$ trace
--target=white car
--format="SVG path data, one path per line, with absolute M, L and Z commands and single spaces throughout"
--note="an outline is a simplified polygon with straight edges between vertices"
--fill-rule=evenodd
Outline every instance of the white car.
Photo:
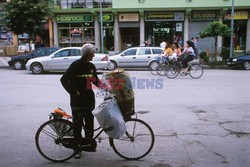
M 31 59 L 27 62 L 25 66 L 28 71 L 32 71 L 32 73 L 36 74 L 40 74 L 46 71 L 66 71 L 72 62 L 81 58 L 81 47 L 67 47 L 59 50 L 55 52 L 48 56 Z M 108 56 L 105 54 L 97 54 L 96 52 L 95 56 L 91 62 L 95 65 L 97 69 L 103 69 L 108 68 L 109 64 Z
M 133 48 L 129 48 L 122 52 L 116 55 L 112 56 L 109 57 L 110 63 L 108 69 L 113 70 L 118 67 L 148 67 L 154 63 L 156 62 L 156 61 L 155 57 L 162 53 L 162 48 L 158 47 L 131 47 Z

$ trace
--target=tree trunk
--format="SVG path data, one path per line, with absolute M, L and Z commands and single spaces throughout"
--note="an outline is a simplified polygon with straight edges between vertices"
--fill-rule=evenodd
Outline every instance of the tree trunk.
M 215 37 L 215 50 L 214 57 L 216 59 L 214 59 L 216 63 L 217 59 L 217 41 L 218 37 Z

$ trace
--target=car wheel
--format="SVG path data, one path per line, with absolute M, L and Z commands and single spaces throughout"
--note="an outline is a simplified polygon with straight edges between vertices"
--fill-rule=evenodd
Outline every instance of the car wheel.
M 117 66 L 116 62 L 112 61 L 110 61 L 110 63 L 108 67 L 109 70 L 113 70 L 117 68 Z
M 21 70 L 23 67 L 23 63 L 20 61 L 15 61 L 13 65 L 14 69 L 19 70 Z
M 40 74 L 44 72 L 43 67 L 40 63 L 34 63 L 33 65 L 32 63 L 31 70 L 33 74 Z
M 250 70 L 250 61 L 245 61 L 243 64 L 243 68 L 246 70 Z

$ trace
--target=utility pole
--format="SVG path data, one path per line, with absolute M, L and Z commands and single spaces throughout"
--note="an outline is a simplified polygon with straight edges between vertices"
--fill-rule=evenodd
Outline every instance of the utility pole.
M 233 55 L 234 49 L 233 39 L 234 31 L 234 0 L 232 0 L 232 4 L 231 15 L 231 32 L 230 47 L 230 59 Z
M 101 53 L 104 53 L 104 48 L 103 35 L 104 37 L 103 32 L 103 18 L 102 13 L 103 15 L 102 10 L 102 0 L 99 1 L 100 9 L 100 19 L 101 27 L 100 25 L 101 31 Z

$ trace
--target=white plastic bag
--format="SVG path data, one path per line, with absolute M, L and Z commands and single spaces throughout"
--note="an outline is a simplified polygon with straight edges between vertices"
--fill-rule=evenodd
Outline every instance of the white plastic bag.
M 117 139 L 123 136 L 126 131 L 126 125 L 120 110 L 116 100 L 114 99 L 116 98 L 110 98 L 112 99 L 106 100 L 101 104 L 92 112 L 93 114 L 96 118 L 98 122 L 107 135 L 112 138 Z

